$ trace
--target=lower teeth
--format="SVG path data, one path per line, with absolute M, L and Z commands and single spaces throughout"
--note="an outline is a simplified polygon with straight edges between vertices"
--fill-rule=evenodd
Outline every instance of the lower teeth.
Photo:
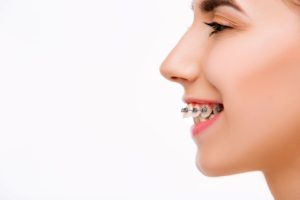
M 211 115 L 210 115 L 208 119 L 212 119 L 215 115 L 213 114 Z
M 199 116 L 199 117 L 194 118 L 194 122 L 197 123 L 206 121 L 211 119 L 215 117 L 216 114 L 212 114 L 207 118 L 203 118 Z

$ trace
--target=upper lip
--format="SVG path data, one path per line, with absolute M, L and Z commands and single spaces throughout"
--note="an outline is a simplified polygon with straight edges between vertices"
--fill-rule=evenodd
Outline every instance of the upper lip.
M 217 100 L 203 99 L 196 98 L 190 97 L 184 97 L 183 100 L 186 104 L 222 104 L 222 102 Z

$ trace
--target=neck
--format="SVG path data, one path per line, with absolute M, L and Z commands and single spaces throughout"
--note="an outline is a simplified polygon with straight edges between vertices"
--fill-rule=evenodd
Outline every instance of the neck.
M 300 156 L 296 156 L 299 158 L 297 159 L 293 158 L 293 161 L 291 162 L 292 159 L 288 160 L 285 161 L 283 166 L 278 166 L 274 165 L 275 167 L 271 170 L 270 170 L 263 172 L 269 187 L 272 193 L 276 200 L 296 200 L 300 199 Z

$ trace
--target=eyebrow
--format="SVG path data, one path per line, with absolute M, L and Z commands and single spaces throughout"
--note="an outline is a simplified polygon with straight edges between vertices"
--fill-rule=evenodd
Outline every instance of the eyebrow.
M 240 12 L 245 13 L 241 7 L 234 1 L 236 0 L 204 0 L 197 6 L 200 8 L 201 12 L 206 13 L 211 12 L 217 8 L 217 7 L 222 6 L 228 6 L 233 8 Z M 197 0 L 194 0 L 192 3 L 192 8 L 194 11 L 194 5 L 195 5 Z

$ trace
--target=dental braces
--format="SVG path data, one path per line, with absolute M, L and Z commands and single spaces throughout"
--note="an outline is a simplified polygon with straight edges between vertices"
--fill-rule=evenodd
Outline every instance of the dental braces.
M 190 112 L 195 113 L 199 112 L 204 113 L 206 113 L 208 110 L 207 106 L 202 107 L 198 109 L 199 108 L 195 108 L 189 109 L 188 105 L 187 107 L 181 109 L 181 113 L 185 114 L 186 113 Z M 214 110 L 218 113 L 221 112 L 223 107 L 221 106 L 223 105 L 218 105 L 214 108 L 217 110 Z
M 181 111 L 182 113 L 186 113 L 191 112 L 196 113 L 200 111 L 202 113 L 208 112 L 206 111 L 209 110 L 205 107 L 199 109 L 195 108 L 191 109 L 188 109 L 188 107 L 184 107 L 186 108 L 182 108 Z

